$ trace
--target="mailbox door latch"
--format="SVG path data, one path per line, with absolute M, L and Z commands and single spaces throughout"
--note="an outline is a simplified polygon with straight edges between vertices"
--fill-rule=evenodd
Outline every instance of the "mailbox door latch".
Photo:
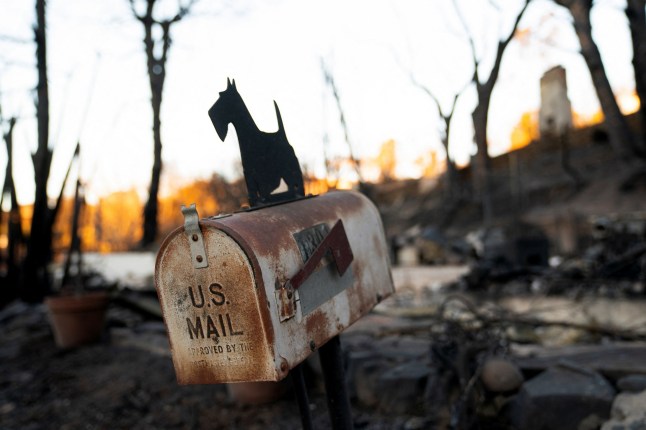
M 278 306 L 279 314 L 279 318 L 281 322 L 288 320 L 295 316 L 296 312 L 296 293 L 294 289 L 288 284 L 284 286 L 282 286 L 275 291 L 276 301 Z
M 192 263 L 195 269 L 208 267 L 208 261 L 202 233 L 199 224 L 199 218 L 195 204 L 191 204 L 188 208 L 182 205 L 181 210 L 184 217 L 184 225 L 185 233 L 188 239 L 190 250 Z

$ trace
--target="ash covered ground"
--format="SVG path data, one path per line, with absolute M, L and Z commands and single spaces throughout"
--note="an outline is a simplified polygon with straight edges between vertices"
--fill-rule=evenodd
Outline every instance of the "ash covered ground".
M 224 385 L 207 385 L 179 386 L 176 382 L 165 333 L 160 322 L 145 322 L 139 315 L 114 305 L 109 309 L 106 335 L 101 342 L 67 351 L 57 349 L 48 322 L 44 305 L 33 306 L 15 303 L 2 310 L 0 325 L 0 358 L 2 365 L 0 376 L 0 429 L 284 429 L 301 429 L 300 417 L 294 397 L 289 392 L 284 399 L 268 405 L 256 406 L 241 406 L 232 401 Z M 372 410 L 354 408 L 353 415 L 355 427 L 368 429 L 417 428 L 414 417 L 385 415 Z M 320 429 L 330 428 L 325 396 L 321 381 L 312 376 L 309 380 L 311 410 L 315 428 Z

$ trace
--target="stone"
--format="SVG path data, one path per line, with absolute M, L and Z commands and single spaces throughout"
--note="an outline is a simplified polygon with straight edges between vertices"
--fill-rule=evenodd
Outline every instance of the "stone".
M 423 408 L 423 402 L 425 389 L 428 378 L 431 369 L 426 364 L 418 362 L 409 362 L 393 368 L 382 374 L 378 380 L 379 398 L 379 408 L 383 413 L 402 414 L 406 413 L 413 414 L 420 412 Z
M 605 420 L 597 415 L 593 414 L 587 417 L 580 422 L 577 430 L 598 430 L 604 424 Z
M 604 423 L 600 430 L 646 430 L 646 390 L 638 393 L 620 393 L 615 399 L 612 406 L 612 419 Z
M 431 424 L 431 420 L 427 418 L 419 417 L 412 417 L 407 420 L 403 426 L 403 430 L 423 430 L 427 429 L 432 428 Z
M 496 393 L 501 393 L 514 391 L 520 388 L 524 381 L 523 376 L 518 367 L 510 360 L 500 357 L 488 357 L 483 365 L 482 372 L 480 377 L 483 384 L 487 390 Z
M 597 373 L 586 369 L 572 366 L 563 365 L 550 368 L 524 383 L 518 394 L 507 406 L 505 413 L 514 428 L 521 428 L 525 430 L 538 430 L 542 429 L 559 430 L 577 429 L 583 423 L 589 421 L 591 415 L 595 415 L 599 418 L 606 419 L 610 416 L 610 411 L 615 392 L 610 383 Z
M 640 392 L 646 390 L 646 375 L 640 374 L 636 374 L 634 375 L 630 375 L 620 378 L 617 382 L 617 387 L 619 391 L 624 392 Z
M 570 327 L 548 326 L 544 327 L 539 327 L 534 330 L 539 340 L 538 342 L 546 347 L 561 347 L 581 343 L 588 333 L 584 330 Z
M 380 356 L 396 362 L 401 362 L 427 359 L 430 355 L 431 345 L 431 341 L 427 339 L 419 339 L 407 336 L 396 335 L 398 336 L 388 336 L 378 340 L 374 341 L 375 346 L 378 351 Z
M 351 398 L 356 398 L 361 405 L 369 407 L 373 407 L 377 405 L 379 401 L 379 377 L 385 372 L 388 367 L 387 363 L 381 359 L 369 354 L 350 354 L 348 361 L 348 369 L 346 376 L 349 383 L 348 391 Z
M 646 374 L 646 344 L 642 342 L 633 342 L 629 343 L 623 343 L 592 345 L 573 345 L 555 348 L 546 348 L 542 347 L 534 350 L 530 355 L 523 357 L 515 357 L 515 361 L 525 374 L 538 372 L 557 365 L 565 360 L 577 367 L 591 369 L 599 372 L 611 380 L 616 380 L 624 376 L 636 374 Z
M 8 414 L 12 412 L 16 409 L 16 404 L 11 402 L 7 402 L 0 405 L 0 415 L 3 415 Z

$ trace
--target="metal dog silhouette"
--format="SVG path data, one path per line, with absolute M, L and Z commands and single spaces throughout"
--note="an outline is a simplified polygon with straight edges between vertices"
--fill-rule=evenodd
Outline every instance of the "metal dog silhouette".
M 219 98 L 208 111 L 209 116 L 218 135 L 223 142 L 226 137 L 229 123 L 233 124 L 237 134 L 250 205 L 255 206 L 304 196 L 304 188 L 302 174 L 297 157 L 287 139 L 278 106 L 274 100 L 278 126 L 278 131 L 270 133 L 260 131 L 254 121 L 249 111 L 237 90 L 235 80 L 231 81 L 227 78 L 227 87 L 225 91 L 219 93 Z M 281 178 L 285 183 L 288 191 L 271 194 L 281 185 Z

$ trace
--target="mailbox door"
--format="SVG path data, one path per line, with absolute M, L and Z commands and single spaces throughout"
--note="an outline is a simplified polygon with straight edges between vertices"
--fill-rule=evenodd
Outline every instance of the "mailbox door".
M 227 234 L 211 226 L 201 225 L 208 267 L 194 268 L 189 248 L 189 241 L 182 227 L 173 232 L 163 244 L 158 255 L 155 273 L 155 281 L 168 332 L 177 379 L 180 384 L 208 384 L 243 381 L 277 380 L 284 377 L 275 364 L 270 338 L 273 331 L 268 315 L 264 289 L 259 285 L 248 257 L 239 245 Z

